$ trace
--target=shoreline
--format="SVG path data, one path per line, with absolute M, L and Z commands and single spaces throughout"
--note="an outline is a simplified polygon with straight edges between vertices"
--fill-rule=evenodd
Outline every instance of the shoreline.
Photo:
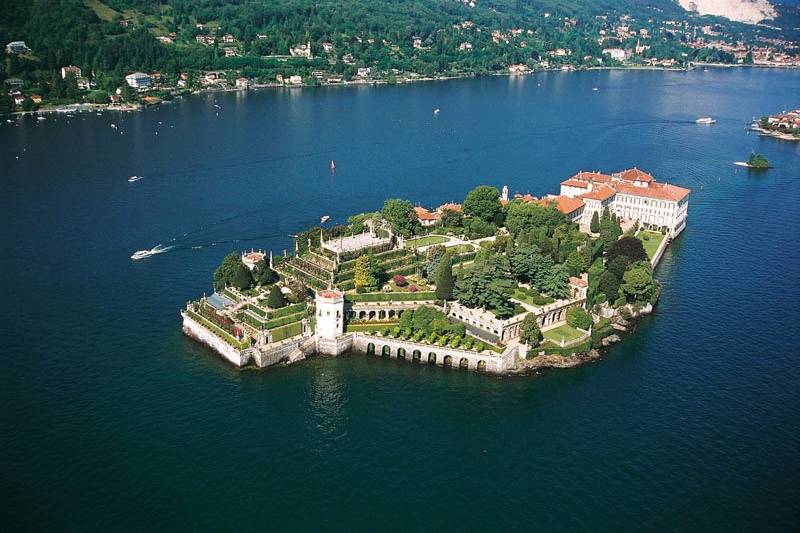
M 200 88 L 173 94 L 173 100 L 164 100 L 151 104 L 136 103 L 120 104 L 98 104 L 77 102 L 27 111 L 15 111 L 5 114 L 5 116 L 19 116 L 56 113 L 67 114 L 85 112 L 103 112 L 107 111 L 126 112 L 142 111 L 147 108 L 174 102 L 182 97 L 216 93 L 258 91 L 272 89 L 307 89 L 312 88 L 378 86 L 406 85 L 424 82 L 437 82 L 475 78 L 508 77 L 527 77 L 542 73 L 557 72 L 569 73 L 599 71 L 644 71 L 689 72 L 699 67 L 726 68 L 775 68 L 785 70 L 800 70 L 800 66 L 788 65 L 768 65 L 708 63 L 693 63 L 686 67 L 672 67 L 643 65 L 615 66 L 602 66 L 536 69 L 521 73 L 503 72 L 480 73 L 474 72 L 444 76 L 427 76 L 390 82 L 385 80 L 366 80 L 344 81 L 337 83 L 288 85 L 275 83 L 254 84 L 246 88 L 220 87 Z M 765 129 L 762 134 L 782 138 L 773 133 L 767 133 Z M 800 139 L 781 138 L 785 140 L 800 140 Z

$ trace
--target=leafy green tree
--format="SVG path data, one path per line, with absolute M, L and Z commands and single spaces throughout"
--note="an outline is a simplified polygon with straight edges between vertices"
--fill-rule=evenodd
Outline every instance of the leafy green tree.
M 414 310 L 408 309 L 401 312 L 399 320 L 399 327 L 402 329 L 407 329 L 414 330 L 413 326 Z
M 445 253 L 438 265 L 435 276 L 435 282 L 436 286 L 435 293 L 437 299 L 446 300 L 453 300 L 454 284 L 454 279 L 452 269 L 452 261 L 450 253 Z
M 557 299 L 569 297 L 569 287 L 568 289 L 569 277 L 566 268 L 561 264 L 555 264 L 547 272 L 541 284 L 541 292 Z
M 487 222 L 492 222 L 497 214 L 501 212 L 500 194 L 497 188 L 483 185 L 475 188 L 467 194 L 463 207 L 464 213 L 470 216 L 481 219 Z
M 529 245 L 527 246 L 520 246 L 511 251 L 509 255 L 511 266 L 516 279 L 522 282 L 528 282 L 540 289 L 544 280 L 554 263 L 550 257 L 543 256 L 536 245 Z
M 384 219 L 388 222 L 395 233 L 405 236 L 411 236 L 419 226 L 418 218 L 411 202 L 403 199 L 387 199 L 384 203 L 381 213 Z
M 277 273 L 271 269 L 265 260 L 261 260 L 256 263 L 252 272 L 252 276 L 255 282 L 261 285 L 267 285 L 276 281 L 277 281 L 278 277 Z
M 569 275 L 574 276 L 578 276 L 583 272 L 588 270 L 590 258 L 588 246 L 581 250 L 575 250 L 570 253 L 565 260 L 564 264 L 568 271 Z
M 567 312 L 567 324 L 577 329 L 588 330 L 592 325 L 593 321 L 591 316 L 587 311 L 580 307 L 571 307 Z
M 377 290 L 379 286 L 380 282 L 378 275 L 378 269 L 373 255 L 368 253 L 360 256 L 356 259 L 355 267 L 354 282 L 356 289 L 360 291 L 364 291 Z
M 252 277 L 248 268 L 242 263 L 240 254 L 237 252 L 230 252 L 223 260 L 219 267 L 215 270 L 213 278 L 213 285 L 216 290 L 221 290 L 228 286 L 244 289 L 250 287 L 252 283 Z
M 617 255 L 606 264 L 606 270 L 615 276 L 617 280 L 621 282 L 624 274 L 630 264 L 630 259 L 625 255 Z
M 616 256 L 626 256 L 631 263 L 642 261 L 647 261 L 648 257 L 642 243 L 638 238 L 630 236 L 626 236 L 612 242 L 606 249 L 606 258 L 608 262 L 612 261 Z
M 463 304 L 469 307 L 489 309 L 494 312 L 497 317 L 504 318 L 513 316 L 514 306 L 509 299 L 516 285 L 511 274 L 510 264 L 505 256 L 492 254 L 482 257 L 477 257 L 472 267 L 462 272 L 456 282 L 454 296 Z
M 506 227 L 512 235 L 517 236 L 522 232 L 540 230 L 537 235 L 546 238 L 553 234 L 554 229 L 567 221 L 566 217 L 552 205 L 546 207 L 534 202 L 528 202 L 518 199 L 512 201 L 507 204 L 505 222 Z
M 458 228 L 463 226 L 464 222 L 464 217 L 462 213 L 458 211 L 451 209 L 446 209 L 441 213 L 440 222 L 442 226 L 450 228 Z
M 520 341 L 529 345 L 528 346 L 532 348 L 538 346 L 538 345 L 542 339 L 542 334 L 538 322 L 537 316 L 533 313 L 528 313 L 523 320 L 520 329 Z
M 598 213 L 599 212 L 595 211 L 592 216 L 590 226 L 590 231 L 593 233 L 598 233 L 600 230 L 600 222 L 599 218 Z
M 474 239 L 488 237 L 494 234 L 497 228 L 490 222 L 485 221 L 481 218 L 471 218 L 467 224 L 467 231 L 468 237 Z
M 600 276 L 597 288 L 598 292 L 605 294 L 608 299 L 612 301 L 617 298 L 618 290 L 620 285 L 620 281 L 610 270 L 605 270 Z
M 633 265 L 630 269 L 626 271 L 623 277 L 624 282 L 621 288 L 623 294 L 629 302 L 640 303 L 650 302 L 657 293 L 657 287 L 652 275 L 652 270 L 648 262 L 640 262 Z
M 277 309 L 285 306 L 286 304 L 283 294 L 281 290 L 277 285 L 273 285 L 270 290 L 267 300 L 267 305 L 273 309 Z

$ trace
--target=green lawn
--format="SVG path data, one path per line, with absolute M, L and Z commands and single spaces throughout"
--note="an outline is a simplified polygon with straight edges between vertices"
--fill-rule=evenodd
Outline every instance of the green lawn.
M 447 237 L 439 236 L 427 236 L 413 239 L 406 241 L 409 246 L 416 248 L 438 244 L 444 243 L 449 240 Z
M 518 300 L 531 305 L 539 307 L 552 303 L 554 300 L 550 297 L 535 293 L 535 291 L 527 291 L 519 288 L 514 291 L 512 296 Z
M 584 333 L 566 324 L 562 325 L 544 332 L 543 333 L 544 340 L 548 340 L 556 344 L 560 344 L 562 337 L 566 343 L 570 342 L 581 337 Z
M 660 232 L 648 231 L 641 231 L 636 235 L 642 242 L 646 252 L 649 258 L 652 259 L 665 235 Z M 643 238 L 646 234 L 647 239 Z
M 98 0 L 84 0 L 84 3 L 93 10 L 98 17 L 103 20 L 108 22 L 112 21 L 114 17 L 121 14 L 114 9 Z

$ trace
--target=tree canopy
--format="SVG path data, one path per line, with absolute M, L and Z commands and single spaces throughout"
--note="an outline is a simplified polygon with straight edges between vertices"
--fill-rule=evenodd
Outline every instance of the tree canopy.
M 387 199 L 384 203 L 381 213 L 384 219 L 388 222 L 395 233 L 405 236 L 411 236 L 419 226 L 419 222 L 413 205 L 410 201 L 402 199 Z
M 213 285 L 216 290 L 221 290 L 226 287 L 230 286 L 240 289 L 245 289 L 251 286 L 253 281 L 250 271 L 242 262 L 239 252 L 230 252 L 223 260 L 219 267 L 215 270 L 213 278 Z
M 497 188 L 491 186 L 481 185 L 470 191 L 467 195 L 463 205 L 464 214 L 481 219 L 486 222 L 492 222 L 501 211 L 500 197 L 500 193 Z
M 608 262 L 619 256 L 623 256 L 627 257 L 630 263 L 641 261 L 648 261 L 648 256 L 640 239 L 630 236 L 624 236 L 610 244 L 606 249 L 606 258 Z

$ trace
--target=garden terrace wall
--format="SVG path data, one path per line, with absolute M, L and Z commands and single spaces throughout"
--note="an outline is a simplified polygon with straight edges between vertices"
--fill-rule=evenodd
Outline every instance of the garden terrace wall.
M 421 301 L 430 300 L 432 301 L 436 299 L 435 292 L 431 291 L 421 291 L 418 292 L 384 293 L 374 293 L 352 294 L 345 295 L 345 300 L 352 302 L 378 302 L 401 301 Z

